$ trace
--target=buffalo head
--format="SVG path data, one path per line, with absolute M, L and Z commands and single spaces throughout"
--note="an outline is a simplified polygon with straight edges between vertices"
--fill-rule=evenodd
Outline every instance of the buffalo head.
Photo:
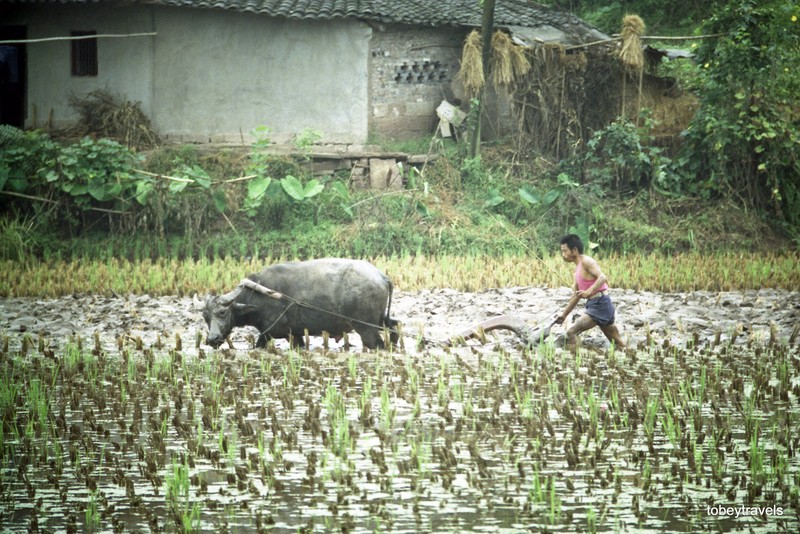
M 251 305 L 235 302 L 241 292 L 241 288 L 237 288 L 231 292 L 221 296 L 211 296 L 207 297 L 203 311 L 203 317 L 209 329 L 209 331 L 206 343 L 216 349 L 226 340 L 236 323 L 235 319 L 237 314 L 252 309 Z

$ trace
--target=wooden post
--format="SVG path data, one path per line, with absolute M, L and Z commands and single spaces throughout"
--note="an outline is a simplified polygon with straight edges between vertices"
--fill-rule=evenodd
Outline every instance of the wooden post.
M 482 37 L 482 58 L 484 78 L 484 86 L 480 91 L 478 100 L 476 124 L 473 133 L 471 141 L 470 154 L 473 159 L 480 154 L 480 143 L 483 102 L 486 92 L 486 84 L 489 83 L 489 73 L 490 69 L 489 65 L 491 57 L 491 45 L 493 29 L 493 23 L 495 7 L 495 0 L 483 0 L 482 25 L 481 35 Z

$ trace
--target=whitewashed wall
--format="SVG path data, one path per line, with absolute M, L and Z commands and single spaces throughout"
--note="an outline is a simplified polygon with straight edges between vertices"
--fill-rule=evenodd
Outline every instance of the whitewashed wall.
M 73 30 L 96 30 L 98 34 L 156 32 L 158 36 L 98 40 L 98 77 L 71 77 L 70 66 L 70 43 L 63 41 L 27 45 L 27 126 L 42 126 L 49 121 L 56 127 L 68 126 L 77 116 L 67 103 L 71 94 L 82 96 L 98 88 L 141 103 L 142 109 L 151 119 L 155 130 L 166 140 L 184 142 L 250 142 L 249 133 L 256 127 L 267 126 L 275 142 L 284 142 L 307 127 L 323 132 L 325 141 L 343 143 L 364 143 L 368 132 L 367 62 L 371 29 L 357 21 L 293 21 L 231 11 L 132 6 L 115 8 L 92 5 L 23 5 L 6 17 L 3 23 L 27 25 L 28 39 L 68 35 Z

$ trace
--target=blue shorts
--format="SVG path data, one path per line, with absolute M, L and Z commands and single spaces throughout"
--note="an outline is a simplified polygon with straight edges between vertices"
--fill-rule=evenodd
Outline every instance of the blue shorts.
M 614 324 L 615 318 L 615 308 L 608 294 L 599 297 L 587 300 L 586 305 L 586 313 L 600 326 L 609 326 Z

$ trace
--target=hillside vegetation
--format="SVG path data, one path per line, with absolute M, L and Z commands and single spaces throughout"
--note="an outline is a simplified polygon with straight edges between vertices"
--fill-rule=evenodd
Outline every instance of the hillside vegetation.
M 253 146 L 210 151 L 193 146 L 166 146 L 139 153 L 111 139 L 96 136 L 59 142 L 44 132 L 0 127 L 0 259 L 68 260 L 78 258 L 300 258 L 323 256 L 551 255 L 563 233 L 578 233 L 596 254 L 762 251 L 795 250 L 800 239 L 800 75 L 795 68 L 800 62 L 800 8 L 792 2 L 733 0 L 705 14 L 700 3 L 686 11 L 640 2 L 626 2 L 624 8 L 662 18 L 653 27 L 716 36 L 687 43 L 697 60 L 658 67 L 696 94 L 701 107 L 681 139 L 681 149 L 667 154 L 652 137 L 656 125 L 646 109 L 635 122 L 620 118 L 594 133 L 582 149 L 560 161 L 551 161 L 532 151 L 520 151 L 514 139 L 483 147 L 480 157 L 469 158 L 466 146 L 436 137 L 400 144 L 382 141 L 383 149 L 432 156 L 425 168 L 403 168 L 405 189 L 391 192 L 352 189 L 348 173 L 312 176 L 307 163 L 320 132 L 299 133 L 294 157 L 271 154 L 267 127 L 258 131 Z M 599 24 L 621 6 L 576 1 L 567 6 Z M 706 17 L 702 24 L 674 18 L 680 13 Z

